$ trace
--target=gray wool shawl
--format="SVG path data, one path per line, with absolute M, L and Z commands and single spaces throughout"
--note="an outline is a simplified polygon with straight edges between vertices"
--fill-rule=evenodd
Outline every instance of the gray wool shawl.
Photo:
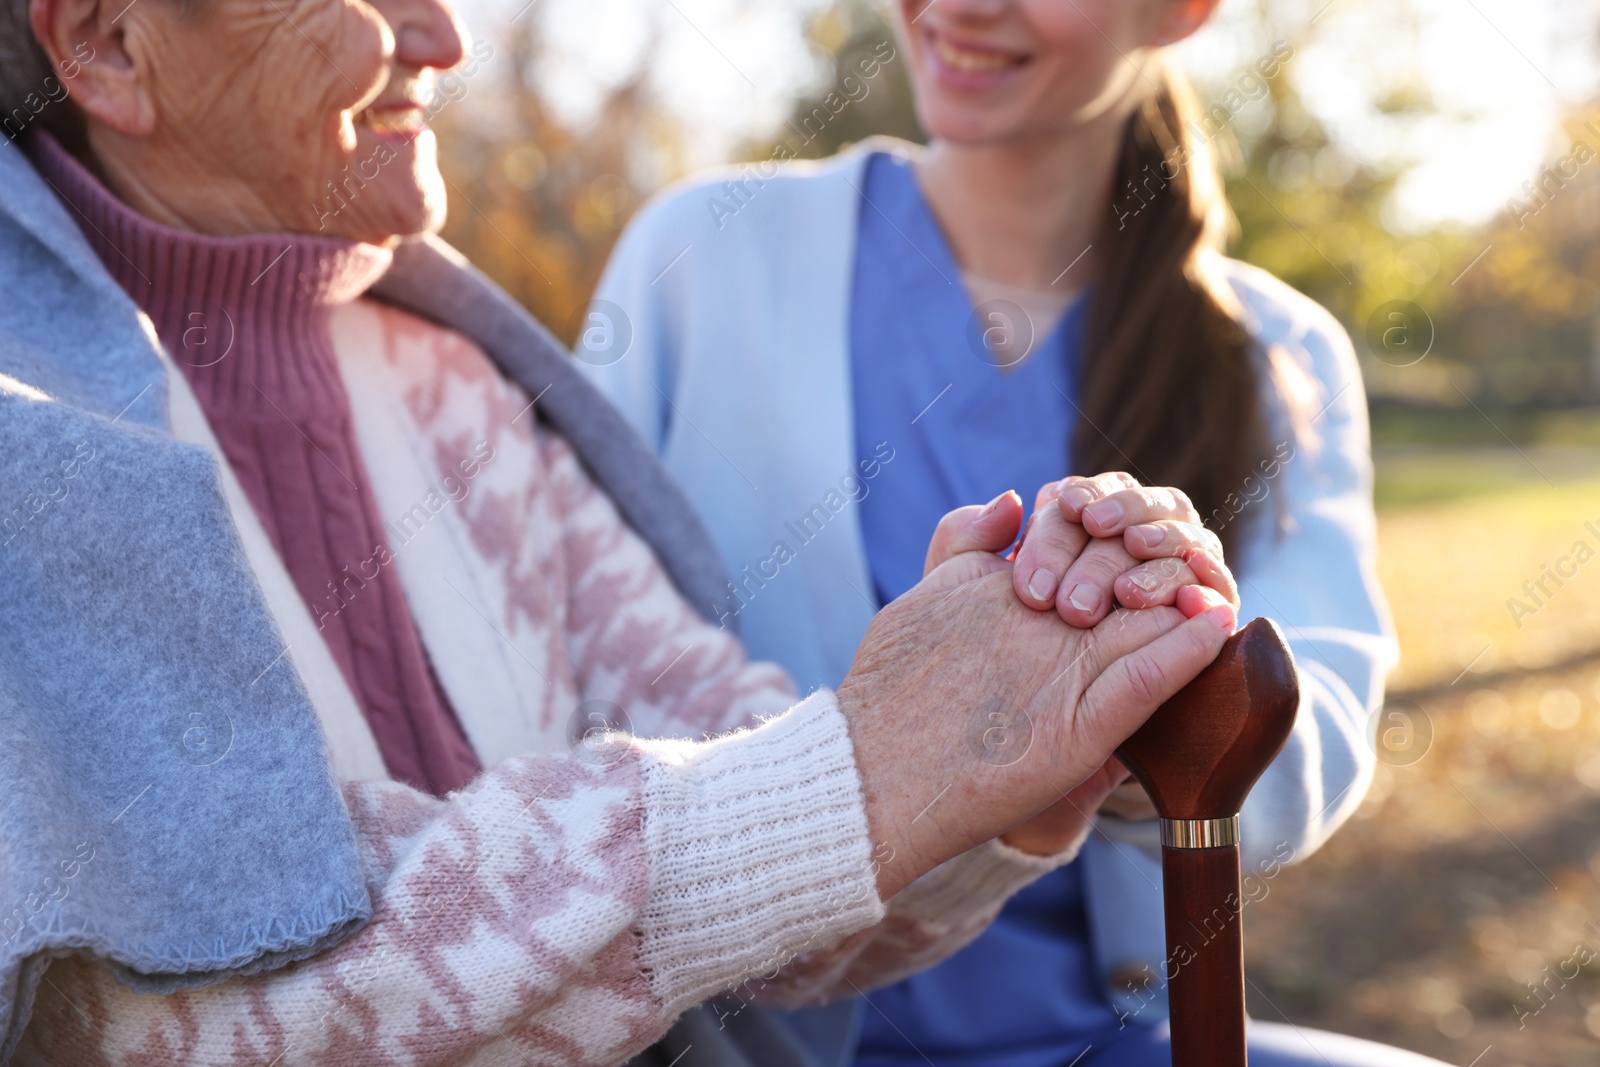
M 359 929 L 373 914 L 353 835 L 307 693 L 293 669 L 268 670 L 285 650 L 232 526 L 213 454 L 170 434 L 165 376 L 153 338 L 133 303 L 102 267 L 67 209 L 14 143 L 0 144 L 0 1064 L 9 1059 L 27 1022 L 35 988 L 51 959 L 76 952 L 100 960 L 136 989 L 165 992 L 270 969 L 322 951 Z M 618 414 L 571 366 L 565 350 L 546 330 L 441 240 L 406 243 L 374 294 L 470 337 L 537 402 L 537 414 L 569 441 L 591 474 L 657 554 L 686 600 L 711 619 L 727 590 L 719 557 L 683 495 Z

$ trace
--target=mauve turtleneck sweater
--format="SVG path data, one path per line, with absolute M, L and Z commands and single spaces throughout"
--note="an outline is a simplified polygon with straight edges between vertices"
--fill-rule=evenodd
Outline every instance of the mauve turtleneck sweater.
M 52 139 L 41 133 L 28 148 L 33 162 L 74 212 L 83 232 L 104 266 L 153 322 L 163 344 L 188 381 L 245 493 L 312 614 L 375 736 L 386 766 L 396 779 L 439 795 L 467 784 L 481 767 L 435 678 L 393 565 L 379 567 L 375 579 L 362 565 L 387 545 L 364 463 L 356 445 L 348 396 L 340 378 L 330 325 L 333 308 L 357 298 L 386 271 L 392 256 L 387 249 L 331 238 L 280 234 L 219 238 L 165 228 L 131 211 Z

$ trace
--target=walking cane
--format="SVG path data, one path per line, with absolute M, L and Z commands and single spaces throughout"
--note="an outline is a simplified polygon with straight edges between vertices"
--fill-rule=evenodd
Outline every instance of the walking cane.
M 1239 813 L 1248 791 L 1288 741 L 1299 702 L 1295 665 L 1279 628 L 1268 619 L 1257 619 L 1230 638 L 1214 663 L 1164 704 L 1116 753 L 1146 790 L 1161 818 L 1172 1067 L 1245 1067 L 1246 1061 Z

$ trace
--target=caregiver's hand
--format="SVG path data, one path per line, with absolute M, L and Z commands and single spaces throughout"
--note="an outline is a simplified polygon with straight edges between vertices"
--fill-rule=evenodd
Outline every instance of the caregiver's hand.
M 1070 477 L 1040 490 L 1033 521 L 1016 555 L 1015 586 L 1020 600 L 1039 609 L 1054 607 L 1063 619 L 1076 626 L 1093 626 L 1119 605 L 1132 608 L 1174 604 L 1188 616 L 1204 609 L 1211 599 L 1200 596 L 1200 589 L 1213 589 L 1237 609 L 1240 603 L 1234 579 L 1224 563 L 1220 539 L 1202 525 L 1197 511 L 1182 490 L 1143 486 L 1126 473 L 1117 472 L 1089 477 Z
M 1042 487 L 1037 494 L 1034 517 L 1015 555 L 1015 592 L 1023 602 L 1043 611 L 1054 606 L 1063 619 L 1076 626 L 1092 626 L 1119 604 L 1133 608 L 1172 604 L 1191 617 L 1221 599 L 1239 608 L 1237 588 L 1223 558 L 1219 539 L 1196 521 L 1198 517 L 1186 496 L 1176 489 L 1146 488 L 1124 473 L 1111 473 L 1088 478 L 1074 476 Z M 933 535 L 925 561 L 925 575 L 956 553 L 967 551 L 1003 552 L 1015 541 L 1022 522 L 1023 504 L 1015 492 L 1006 492 L 986 506 L 963 507 L 945 514 Z M 1116 520 L 1107 520 L 1099 509 L 1105 499 L 1123 512 Z M 1201 596 L 1201 588 L 1214 590 L 1219 597 Z M 1094 506 L 1086 516 L 1083 500 L 1087 498 Z
M 879 863 L 878 888 L 883 900 L 934 866 L 1021 824 L 1103 769 L 1113 750 L 1160 705 L 1213 660 L 1233 628 L 1234 609 L 1220 601 L 1190 620 L 1171 607 L 1116 612 L 1094 627 L 1082 630 L 1020 603 L 1012 590 L 1011 564 L 986 550 L 954 555 L 876 617 L 860 645 L 854 664 L 836 693 L 848 720 Z

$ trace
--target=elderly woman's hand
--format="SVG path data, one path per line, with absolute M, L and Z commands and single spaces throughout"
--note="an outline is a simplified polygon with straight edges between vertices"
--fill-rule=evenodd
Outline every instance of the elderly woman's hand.
M 1187 497 L 1176 489 L 1146 488 L 1124 473 L 1109 473 L 1090 478 L 1073 477 L 1043 486 L 1036 498 L 1035 516 L 1014 556 L 1013 581 L 1018 598 L 1039 611 L 1055 607 L 1062 618 L 1078 627 L 1103 621 L 1117 602 L 1129 609 L 1173 604 L 1189 617 L 1223 604 L 1239 609 L 1237 586 L 1223 561 L 1220 541 L 1201 525 Z M 1134 821 L 1157 815 L 1142 787 L 1111 757 L 1074 789 L 1064 791 L 1050 807 L 1004 834 L 1002 840 L 1019 850 L 1040 855 L 1056 854 L 1081 843 L 1098 811 Z M 960 552 L 1002 552 L 1016 540 L 1023 514 L 1022 501 L 1010 491 L 986 506 L 960 508 L 944 516 L 930 544 L 925 574 Z
M 1076 628 L 1019 602 L 1012 589 L 1012 565 L 989 551 L 967 551 L 948 559 L 875 618 L 837 695 L 850 724 L 873 837 L 882 863 L 877 882 L 885 899 L 938 863 L 1015 828 L 1094 776 L 1101 793 L 1120 777 L 1104 768 L 1114 749 L 1160 705 L 1212 661 L 1233 629 L 1234 609 L 1221 601 L 1189 620 L 1171 606 L 1113 613 L 1091 628 Z

